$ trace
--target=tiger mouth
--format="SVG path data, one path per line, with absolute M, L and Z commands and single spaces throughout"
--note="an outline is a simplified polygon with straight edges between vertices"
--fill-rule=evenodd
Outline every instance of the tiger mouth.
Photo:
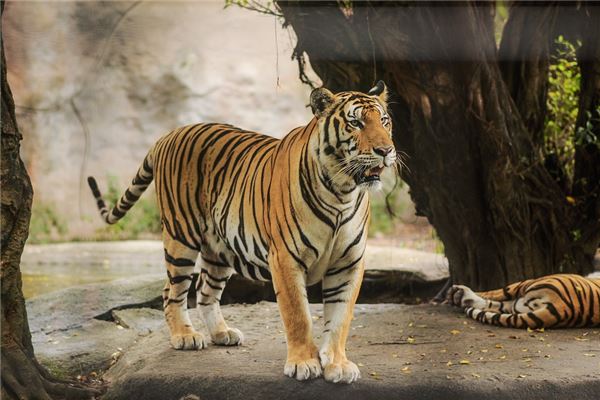
M 356 184 L 360 184 L 380 181 L 380 176 L 384 168 L 384 167 L 381 163 L 380 165 L 373 167 L 367 169 L 362 173 L 355 175 Z

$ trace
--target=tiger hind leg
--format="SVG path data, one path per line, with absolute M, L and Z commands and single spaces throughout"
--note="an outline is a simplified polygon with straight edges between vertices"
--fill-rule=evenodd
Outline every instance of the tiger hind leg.
M 532 311 L 516 313 L 506 313 L 487 311 L 468 306 L 465 310 L 466 314 L 473 319 L 486 324 L 518 329 L 527 328 L 535 329 L 548 328 L 555 326 L 559 320 L 549 307 L 545 306 Z
M 163 293 L 163 303 L 165 318 L 170 331 L 170 342 L 174 349 L 191 350 L 206 348 L 206 342 L 202 334 L 194 329 L 187 310 L 187 299 L 191 284 L 196 259 L 198 254 L 197 250 L 191 249 L 165 233 L 163 237 L 165 258 L 167 270 L 168 280 Z
M 201 264 L 201 279 L 198 280 L 198 304 L 200 312 L 210 334 L 212 342 L 218 345 L 224 345 L 229 346 L 238 345 L 242 345 L 244 338 L 242 332 L 235 328 L 228 327 L 222 315 L 220 307 L 220 299 L 227 282 L 234 271 L 234 269 L 223 263 L 216 261 L 210 261 L 202 257 Z

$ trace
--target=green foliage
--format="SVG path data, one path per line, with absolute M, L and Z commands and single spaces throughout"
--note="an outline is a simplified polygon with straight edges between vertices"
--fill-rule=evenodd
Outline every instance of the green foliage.
M 586 122 L 584 126 L 579 126 L 575 134 L 575 144 L 578 146 L 584 146 L 589 144 L 593 144 L 600 145 L 598 138 L 593 131 L 594 126 L 593 124 L 594 120 L 596 123 L 600 122 L 600 107 L 595 110 L 593 114 L 589 111 L 586 112 Z
M 403 212 L 407 205 L 407 199 L 402 197 L 401 192 L 403 184 L 399 176 L 394 175 L 393 179 L 387 176 L 383 176 L 384 182 L 384 187 L 391 187 L 391 190 L 384 189 L 385 191 L 374 193 L 370 196 L 371 210 L 371 219 L 368 233 L 369 237 L 373 237 L 377 235 L 388 235 L 393 234 L 397 225 L 402 224 L 397 216 Z
M 544 133 L 544 151 L 546 155 L 554 154 L 568 176 L 572 178 L 574 163 L 575 142 L 574 135 L 578 109 L 578 103 L 581 77 L 576 58 L 576 52 L 581 43 L 572 44 L 563 37 L 559 36 L 556 41 L 556 54 L 553 58 L 549 73 L 547 100 L 547 112 Z
M 96 233 L 98 240 L 119 240 L 138 239 L 142 236 L 155 236 L 161 233 L 160 215 L 156 201 L 156 196 L 148 189 L 136 203 L 118 223 L 100 228 Z M 105 200 L 109 206 L 113 206 L 117 202 L 124 192 L 125 188 L 118 187 L 116 176 L 108 176 L 108 190 L 104 196 Z
M 494 24 L 495 38 L 497 46 L 499 46 L 502 36 L 503 30 L 508 19 L 509 11 L 509 6 L 508 1 L 501 0 L 497 0 L 495 6 Z
M 29 230 L 28 242 L 36 244 L 55 241 L 67 232 L 67 223 L 56 211 L 52 204 L 40 203 L 34 201 L 32 207 L 32 212 Z
M 379 194 L 371 196 L 371 217 L 368 234 L 370 238 L 377 235 L 388 235 L 394 232 L 396 224 L 400 223 L 400 221 L 391 215 L 388 210 L 386 200 L 386 196 Z M 404 205 L 399 200 L 398 190 L 394 190 L 389 196 L 387 200 L 395 212 L 400 212 Z

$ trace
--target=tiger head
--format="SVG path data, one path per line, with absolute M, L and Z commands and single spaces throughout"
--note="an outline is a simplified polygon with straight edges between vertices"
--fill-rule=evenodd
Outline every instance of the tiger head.
M 396 162 L 396 153 L 392 140 L 392 122 L 387 110 L 387 87 L 380 81 L 366 94 L 359 92 L 342 92 L 335 94 L 324 88 L 315 89 L 311 94 L 311 107 L 317 119 L 319 134 L 318 158 L 328 179 L 342 191 L 347 192 L 355 188 L 379 189 L 381 185 L 380 176 L 384 168 L 393 166 Z

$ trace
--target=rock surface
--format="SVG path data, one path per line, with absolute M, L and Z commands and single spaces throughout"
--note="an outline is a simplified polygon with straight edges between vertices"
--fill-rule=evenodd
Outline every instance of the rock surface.
M 56 373 L 64 375 L 78 375 L 106 369 L 115 355 L 132 346 L 139 337 L 148 334 L 164 326 L 160 298 L 165 281 L 162 241 L 123 241 L 119 242 L 84 242 L 26 246 L 22 259 L 22 269 L 25 274 L 43 273 L 47 275 L 81 275 L 104 280 L 104 276 L 115 277 L 130 276 L 119 280 L 77 286 L 30 299 L 27 304 L 31 331 L 38 358 Z M 416 287 L 425 287 L 434 292 L 447 274 L 447 263 L 444 256 L 411 250 L 369 246 L 366 253 L 368 269 L 361 293 L 361 301 L 378 301 L 383 298 L 388 301 L 398 302 Z M 254 282 L 234 276 L 227 286 L 222 299 L 224 303 L 256 302 L 267 299 L 275 300 L 271 283 Z M 320 287 L 316 285 L 309 290 L 311 301 L 320 302 Z
M 224 314 L 230 325 L 240 328 L 246 335 L 246 344 L 240 347 L 220 347 L 212 345 L 201 351 L 184 352 L 170 349 L 166 328 L 139 340 L 104 376 L 112 384 L 105 398 L 113 400 L 140 398 L 145 400 L 180 399 L 190 395 L 212 400 L 257 398 L 264 399 L 437 399 L 452 395 L 461 399 L 596 399 L 600 389 L 600 333 L 597 329 L 536 332 L 489 327 L 467 319 L 458 311 L 446 306 L 357 305 L 348 345 L 348 355 L 362 370 L 362 379 L 354 385 L 333 385 L 319 379 L 309 382 L 298 382 L 282 375 L 286 352 L 284 337 L 276 303 L 261 303 L 253 305 L 232 305 L 224 307 Z M 322 307 L 316 304 L 312 307 L 316 338 L 322 329 Z
M 37 358 L 55 374 L 61 376 L 74 376 L 107 369 L 115 355 L 134 344 L 139 337 L 164 325 L 162 312 L 156 310 L 142 311 L 138 309 L 129 312 L 117 311 L 117 316 L 127 322 L 131 329 L 127 329 L 113 321 L 112 310 L 124 307 L 143 307 L 147 305 L 160 305 L 158 299 L 165 281 L 161 274 L 115 281 L 115 282 L 84 285 L 66 289 L 38 297 L 27 301 L 27 310 L 32 339 Z M 131 313 L 142 313 L 142 321 L 131 323 Z M 147 318 L 152 314 L 152 320 Z
M 362 380 L 350 386 L 329 384 L 320 379 L 303 383 L 284 377 L 282 371 L 285 358 L 285 338 L 276 303 L 223 305 L 223 312 L 230 325 L 242 329 L 247 339 L 244 346 L 228 348 L 211 345 L 203 351 L 181 352 L 170 348 L 160 300 L 163 282 L 161 242 L 128 242 L 38 246 L 28 246 L 24 255 L 24 269 L 60 267 L 77 274 L 86 268 L 103 268 L 107 264 L 129 272 L 130 278 L 74 287 L 28 300 L 27 306 L 36 357 L 57 376 L 77 376 L 108 370 L 103 378 L 112 383 L 106 399 L 180 399 L 190 394 L 203 399 L 246 399 L 251 392 L 252 398 L 271 399 L 438 399 L 449 395 L 463 399 L 596 399 L 600 389 L 600 328 L 535 332 L 489 327 L 468 319 L 458 310 L 446 306 L 383 304 L 357 304 L 348 344 L 348 355 L 362 368 Z M 362 289 L 384 292 L 394 301 L 398 301 L 393 286 L 444 277 L 444 260 L 437 256 L 372 246 L 367 256 L 369 270 Z M 322 305 L 312 304 L 314 334 L 318 343 L 322 325 Z M 230 282 L 233 291 L 248 290 L 247 281 Z M 192 319 L 199 330 L 204 331 L 198 311 L 192 311 Z M 86 266 L 77 254 L 84 254 L 92 261 Z M 265 294 L 258 290 L 256 300 Z

